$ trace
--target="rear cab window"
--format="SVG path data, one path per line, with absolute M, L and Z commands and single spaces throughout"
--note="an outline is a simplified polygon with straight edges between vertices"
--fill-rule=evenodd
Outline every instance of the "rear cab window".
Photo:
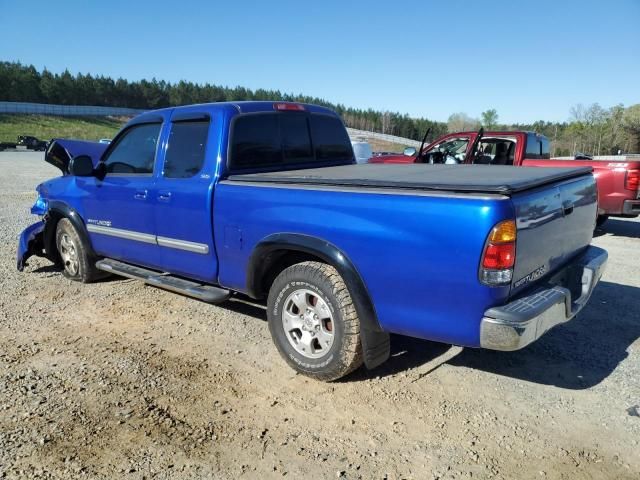
M 355 163 L 351 143 L 341 120 L 337 117 L 325 114 L 302 112 L 269 112 L 238 115 L 232 125 L 228 164 L 231 171 L 272 169 L 277 167 L 290 169 L 314 167 L 318 164 L 344 164 Z
M 541 138 L 541 158 L 544 159 L 550 159 L 551 155 L 550 154 L 550 142 L 548 138 L 543 136 Z
M 327 115 L 319 115 L 315 114 L 310 116 L 311 132 L 313 139 L 316 155 L 319 160 L 341 160 L 347 158 L 353 158 L 353 152 L 350 140 L 342 123 L 338 118 Z
M 550 159 L 550 143 L 548 139 L 544 136 L 539 134 L 533 133 L 528 133 L 527 138 L 526 151 L 525 158 L 534 159 Z

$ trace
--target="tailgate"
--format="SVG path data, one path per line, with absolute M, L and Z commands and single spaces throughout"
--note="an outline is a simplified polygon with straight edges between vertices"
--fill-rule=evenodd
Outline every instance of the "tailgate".
M 519 193 L 512 197 L 515 209 L 517 229 L 516 258 L 514 269 L 512 288 L 512 295 L 530 286 L 537 280 L 556 270 L 581 251 L 591 242 L 597 213 L 597 191 L 594 177 L 590 174 L 575 179 L 567 180 L 529 191 Z

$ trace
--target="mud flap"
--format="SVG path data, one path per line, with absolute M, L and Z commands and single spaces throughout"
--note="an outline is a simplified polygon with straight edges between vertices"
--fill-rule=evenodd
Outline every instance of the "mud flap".
M 44 256 L 44 247 L 43 240 L 44 222 L 40 221 L 28 227 L 20 234 L 17 253 L 17 267 L 18 271 L 23 271 L 26 262 L 32 255 L 40 256 Z
M 364 362 L 367 369 L 371 370 L 386 362 L 390 355 L 390 335 L 386 332 L 379 332 L 367 329 L 361 329 L 360 336 L 363 350 Z

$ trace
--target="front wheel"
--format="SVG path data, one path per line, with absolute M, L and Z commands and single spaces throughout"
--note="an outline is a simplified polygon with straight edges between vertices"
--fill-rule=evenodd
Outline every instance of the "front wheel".
M 320 380 L 329 381 L 338 379 L 360 367 L 363 362 L 362 349 L 359 336 L 360 330 L 360 321 L 345 283 L 334 267 L 318 262 L 304 262 L 290 267 L 281 272 L 272 284 L 268 299 L 268 322 L 272 338 L 280 354 L 292 368 L 303 374 Z
M 104 276 L 100 271 L 96 269 L 88 253 L 84 247 L 77 231 L 69 219 L 63 218 L 57 223 L 56 234 L 56 246 L 63 269 L 63 275 L 71 280 L 84 283 L 88 283 Z

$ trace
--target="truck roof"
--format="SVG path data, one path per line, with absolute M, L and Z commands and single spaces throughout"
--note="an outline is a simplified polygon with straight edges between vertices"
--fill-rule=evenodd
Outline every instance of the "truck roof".
M 502 130 L 500 131 L 484 131 L 483 136 L 484 137 L 503 136 L 525 134 L 531 134 L 545 136 L 534 131 L 512 130 Z M 463 131 L 459 132 L 453 132 L 446 134 L 447 136 L 454 135 L 475 135 L 479 132 L 475 131 Z
M 277 111 L 274 105 L 281 104 L 301 106 L 305 111 L 313 113 L 320 113 L 334 116 L 338 116 L 336 112 L 326 107 L 312 104 L 273 100 L 269 101 L 238 101 L 216 102 L 178 106 L 147 111 L 135 117 L 126 124 L 126 125 L 157 120 L 154 117 L 175 111 L 201 111 L 204 113 L 210 113 L 221 110 L 233 110 L 238 113 L 247 113 L 270 112 Z

